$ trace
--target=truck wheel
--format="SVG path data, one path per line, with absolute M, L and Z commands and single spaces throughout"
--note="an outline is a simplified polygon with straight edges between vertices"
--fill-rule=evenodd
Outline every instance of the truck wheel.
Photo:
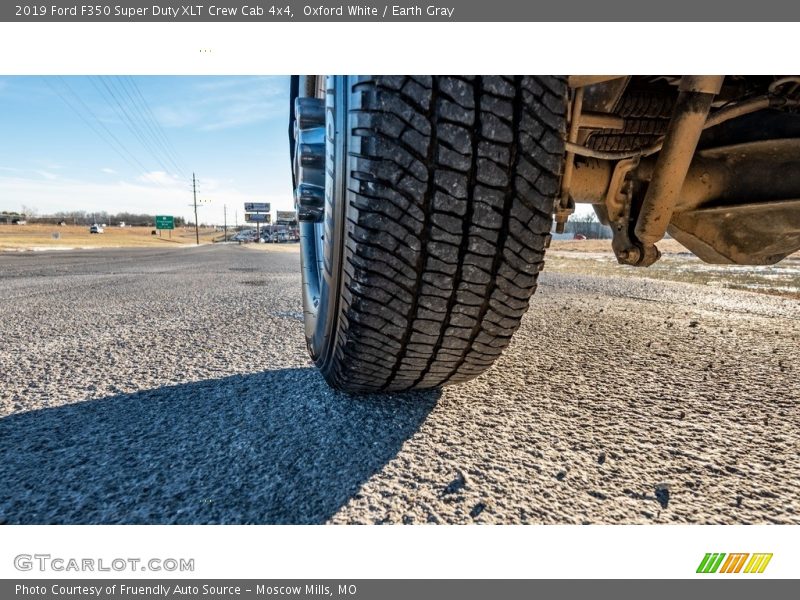
M 488 369 L 508 344 L 527 309 L 547 247 L 563 162 L 567 104 L 564 77 L 479 77 L 319 76 L 302 78 L 293 111 L 293 161 L 296 203 L 300 225 L 306 337 L 311 356 L 331 386 L 350 392 L 396 391 L 431 388 L 470 380 Z

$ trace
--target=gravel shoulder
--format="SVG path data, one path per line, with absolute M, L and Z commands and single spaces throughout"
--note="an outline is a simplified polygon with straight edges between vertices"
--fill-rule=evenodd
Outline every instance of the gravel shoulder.
M 292 251 L 225 245 L 176 250 L 132 249 L 0 254 L 0 523 L 800 523 L 800 377 L 800 312 L 795 299 L 664 280 L 597 276 L 591 266 L 580 272 L 559 272 L 549 263 L 527 316 L 508 351 L 490 372 L 470 383 L 428 394 L 351 397 L 331 391 L 309 362 L 303 343 L 298 254 Z

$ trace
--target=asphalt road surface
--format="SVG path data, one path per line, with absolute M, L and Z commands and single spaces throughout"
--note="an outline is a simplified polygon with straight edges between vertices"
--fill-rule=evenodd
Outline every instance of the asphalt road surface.
M 490 372 L 471 383 L 432 393 L 354 398 L 331 391 L 306 358 L 302 329 L 297 252 L 207 246 L 195 249 L 66 251 L 0 254 L 0 523 L 800 523 L 800 311 L 796 300 L 671 282 L 544 273 L 532 307 L 508 352 Z

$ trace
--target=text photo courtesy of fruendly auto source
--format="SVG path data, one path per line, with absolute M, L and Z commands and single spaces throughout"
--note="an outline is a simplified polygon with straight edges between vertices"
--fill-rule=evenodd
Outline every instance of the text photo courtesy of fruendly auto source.
M 800 355 L 800 76 L 0 76 L 0 523 L 15 524 L 448 524 L 799 524 Z

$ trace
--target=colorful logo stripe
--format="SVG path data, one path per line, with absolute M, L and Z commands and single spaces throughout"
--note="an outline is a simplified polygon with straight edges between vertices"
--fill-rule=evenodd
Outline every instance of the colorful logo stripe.
M 763 573 L 770 561 L 773 555 L 772 553 L 757 553 L 753 554 L 745 553 L 733 553 L 729 554 L 721 553 L 706 553 L 696 570 L 697 573 L 724 573 L 728 574 L 737 573 Z
M 746 573 L 763 573 L 771 559 L 773 555 L 772 553 L 764 553 L 760 554 L 753 554 L 744 571 Z
M 716 573 L 725 555 L 724 553 L 706 553 L 703 559 L 697 569 L 696 573 Z

